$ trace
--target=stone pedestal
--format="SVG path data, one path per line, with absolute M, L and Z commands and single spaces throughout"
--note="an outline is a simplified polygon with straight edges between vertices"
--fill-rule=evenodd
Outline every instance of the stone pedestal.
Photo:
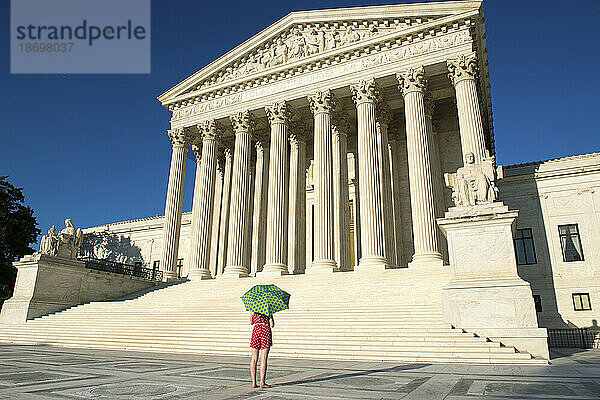
M 86 302 L 113 299 L 142 290 L 157 283 L 141 278 L 88 269 L 84 266 L 83 262 L 66 258 L 36 253 L 36 254 L 24 257 L 19 261 L 13 264 L 18 270 L 13 297 L 4 302 L 0 315 L 0 324 L 22 324 L 28 320 L 72 307 Z
M 514 252 L 512 228 L 519 211 L 511 211 L 500 202 L 472 206 L 452 207 L 438 223 L 448 240 L 449 256 L 453 274 L 451 281 L 442 291 L 444 321 L 456 327 L 505 344 L 538 357 L 549 359 L 546 329 L 538 327 L 534 302 L 529 284 L 518 276 Z

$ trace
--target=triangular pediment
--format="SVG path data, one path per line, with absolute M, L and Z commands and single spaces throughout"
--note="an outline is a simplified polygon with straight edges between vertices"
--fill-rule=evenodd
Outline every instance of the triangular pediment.
M 475 0 L 394 5 L 294 12 L 288 15 L 208 65 L 157 98 L 165 105 L 190 96 L 196 92 L 220 88 L 230 83 L 236 83 L 243 79 L 286 70 L 285 66 L 293 66 L 320 57 L 329 57 L 366 42 L 376 41 L 378 37 L 386 37 L 394 33 L 412 30 L 421 25 L 427 25 L 469 12 L 477 11 L 481 6 L 481 0 Z

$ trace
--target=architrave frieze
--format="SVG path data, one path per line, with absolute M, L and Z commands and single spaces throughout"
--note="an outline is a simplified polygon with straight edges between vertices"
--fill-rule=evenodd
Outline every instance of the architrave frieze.
M 455 30 L 411 43 L 400 45 L 394 40 L 380 46 L 377 50 L 361 57 L 345 59 L 335 63 L 321 63 L 318 68 L 274 82 L 193 104 L 173 111 L 171 122 L 172 127 L 189 126 L 200 120 L 210 118 L 222 118 L 244 109 L 258 109 L 274 101 L 291 100 L 305 96 L 310 92 L 325 88 L 332 89 L 344 87 L 362 78 L 378 78 L 390 75 L 411 66 L 445 63 L 447 59 L 463 54 L 471 53 L 473 44 L 468 24 Z

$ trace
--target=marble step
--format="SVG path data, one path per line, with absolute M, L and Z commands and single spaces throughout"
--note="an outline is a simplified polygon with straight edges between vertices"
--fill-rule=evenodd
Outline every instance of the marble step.
M 151 317 L 161 317 L 184 318 L 194 317 L 228 319 L 248 319 L 250 314 L 246 311 L 228 312 L 219 313 L 198 311 L 173 312 L 158 310 L 146 310 L 132 307 L 131 309 L 125 310 L 77 310 L 73 309 L 37 317 L 36 319 L 48 318 L 57 316 L 66 317 L 81 317 L 100 318 L 108 316 L 117 316 L 121 317 L 145 315 Z M 419 318 L 437 318 L 441 319 L 443 314 L 440 312 L 408 312 L 394 311 L 371 313 L 318 312 L 306 311 L 296 311 L 279 313 L 274 315 L 275 320 L 296 319 L 311 319 L 315 320 L 322 319 L 342 320 L 353 319 L 363 320 L 368 319 Z
M 83 318 L 93 320 L 104 319 L 108 317 L 131 318 L 142 318 L 150 319 L 155 318 L 176 320 L 179 319 L 186 320 L 190 319 L 205 320 L 230 320 L 249 321 L 249 314 L 216 315 L 202 314 L 198 313 L 194 314 L 189 313 L 185 314 L 154 313 L 152 314 L 141 312 L 116 313 L 110 312 L 102 312 L 91 315 L 81 313 L 77 313 L 57 315 L 54 319 L 79 319 Z M 293 314 L 279 315 L 274 317 L 275 321 L 306 321 L 321 322 L 325 321 L 340 322 L 352 321 L 356 322 L 363 321 L 425 320 L 434 320 L 441 321 L 443 316 L 432 314 L 395 314 L 362 316 L 356 315 L 342 315 L 312 314 Z M 36 319 L 47 319 L 51 316 L 44 316 Z
M 406 353 L 390 351 L 376 354 L 371 351 L 355 351 L 350 354 L 346 352 L 317 352 L 310 350 L 295 349 L 290 351 L 278 350 L 274 347 L 269 357 L 304 358 L 310 358 L 340 360 L 370 360 L 420 363 L 465 363 L 546 365 L 547 361 L 532 359 L 528 354 L 516 353 L 509 354 L 477 353 L 447 352 L 433 355 L 428 352 L 420 352 Z M 211 347 L 207 349 L 199 349 L 188 346 L 155 346 L 132 344 L 124 344 L 73 342 L 69 343 L 61 342 L 56 345 L 64 347 L 91 348 L 148 351 L 175 351 L 184 353 L 230 355 L 248 355 L 249 351 L 246 347 L 243 351 L 225 348 L 219 349 Z M 19 344 L 37 344 L 36 341 L 18 341 Z
M 185 319 L 175 320 L 166 318 L 164 319 L 152 319 L 148 318 L 115 320 L 115 322 L 107 322 L 112 320 L 108 317 L 105 319 L 59 319 L 50 322 L 53 324 L 72 324 L 85 323 L 89 325 L 106 325 L 115 326 L 131 324 L 154 324 L 163 326 L 177 324 L 184 324 L 190 326 L 219 325 L 220 326 L 250 326 L 248 320 L 240 321 L 225 320 L 221 321 L 217 320 L 210 320 L 206 321 L 195 319 Z M 345 329 L 355 329 L 377 327 L 383 322 L 379 321 L 355 321 L 351 322 L 321 321 L 316 322 L 308 321 L 276 321 L 275 326 L 290 329 L 302 329 L 307 326 L 326 329 L 332 328 Z M 385 330 L 400 329 L 410 327 L 444 328 L 449 326 L 437 320 L 430 320 L 426 321 L 414 320 L 399 321 L 385 321 Z M 31 325 L 41 325 L 49 321 L 36 321 Z
M 161 326 L 150 324 L 143 325 L 127 324 L 120 325 L 104 324 L 93 325 L 89 324 L 85 325 L 57 324 L 33 324 L 26 327 L 19 327 L 20 332 L 30 329 L 37 331 L 57 329 L 58 330 L 84 331 L 93 330 L 97 332 L 109 333 L 119 330 L 134 330 L 141 333 L 145 332 L 168 331 L 176 333 L 193 332 L 208 334 L 215 334 L 219 335 L 228 332 L 250 332 L 252 328 L 248 325 L 216 326 L 212 325 L 202 325 L 194 326 L 190 325 L 180 326 L 176 326 L 168 324 Z M 279 334 L 292 334 L 295 332 L 301 332 L 312 336 L 322 334 L 328 334 L 334 336 L 350 336 L 360 334 L 371 337 L 376 336 L 388 337 L 399 336 L 431 336 L 435 335 L 454 336 L 474 335 L 461 332 L 461 331 L 443 327 L 407 327 L 395 329 L 388 327 L 381 327 L 346 329 L 342 328 L 330 329 L 325 330 L 318 327 L 311 326 L 303 327 L 300 329 L 285 329 L 285 327 L 276 326 L 273 330 Z
M 136 313 L 143 313 L 149 315 L 174 315 L 178 316 L 201 315 L 220 317 L 229 316 L 248 316 L 249 312 L 242 310 L 222 311 L 195 309 L 186 310 L 184 309 L 173 310 L 155 309 L 148 309 L 135 306 L 121 309 L 111 308 L 74 308 L 49 315 L 76 315 L 83 314 L 92 316 L 104 314 L 125 315 Z M 308 318 L 316 316 L 330 316 L 335 318 L 358 317 L 379 317 L 384 318 L 390 316 L 442 316 L 441 310 L 388 310 L 366 311 L 306 310 L 295 310 L 288 310 L 275 314 L 275 318 L 285 318 L 293 316 L 302 316 Z
M 311 341 L 284 342 L 274 339 L 275 347 L 279 350 L 292 350 L 305 349 L 328 352 L 334 350 L 344 353 L 353 353 L 357 351 L 386 352 L 413 352 L 444 353 L 448 352 L 461 353 L 486 353 L 509 354 L 516 353 L 513 347 L 493 347 L 476 344 L 469 346 L 448 346 L 444 344 L 431 344 L 427 346 L 423 345 L 416 346 L 412 345 L 368 345 L 363 342 L 338 344 L 316 344 Z M 111 337 L 110 339 L 103 339 L 101 344 L 119 344 L 123 346 L 138 345 L 148 345 L 152 347 L 179 347 L 205 349 L 238 349 L 242 351 L 248 351 L 249 345 L 249 337 L 237 342 L 229 341 L 212 341 L 207 345 L 205 340 L 194 341 L 187 338 L 176 338 L 155 340 L 151 341 L 144 338 Z M 60 343 L 66 345 L 74 343 L 93 343 L 94 341 L 84 337 L 74 336 L 63 336 L 59 338 L 48 336 L 37 336 L 38 343 Z M 27 341 L 28 337 L 17 337 L 10 340 L 14 342 Z
M 26 331 L 37 332 L 46 331 L 69 332 L 85 332 L 92 331 L 105 334 L 123 331 L 134 331 L 140 334 L 152 334 L 156 332 L 168 332 L 172 334 L 186 334 L 209 335 L 244 334 L 252 331 L 249 325 L 221 326 L 208 325 L 195 327 L 171 325 L 157 326 L 151 324 L 143 325 L 87 325 L 79 324 L 75 325 L 65 324 L 32 324 L 18 327 L 18 331 L 12 327 L 0 328 L 0 335 L 8 335 Z M 274 335 L 300 335 L 314 337 L 354 337 L 369 338 L 418 337 L 430 338 L 435 337 L 443 337 L 447 338 L 458 337 L 474 337 L 474 333 L 466 333 L 456 329 L 448 328 L 428 328 L 424 327 L 414 328 L 390 329 L 386 327 L 363 329 L 329 329 L 325 330 L 309 326 L 298 329 L 285 329 L 277 325 L 274 329 Z
M 392 340 L 388 338 L 371 338 L 363 336 L 340 338 L 329 336 L 314 336 L 279 334 L 274 334 L 274 340 L 278 343 L 289 343 L 294 344 L 312 342 L 319 345 L 329 346 L 338 345 L 348 345 L 371 346 L 375 344 L 395 347 L 402 346 L 434 347 L 438 346 L 451 347 L 483 347 L 500 348 L 499 343 L 488 342 L 481 338 L 465 337 L 446 338 L 434 337 L 427 337 L 422 340 L 415 340 L 411 338 L 396 337 Z M 191 333 L 182 334 L 178 333 L 152 332 L 151 336 L 132 331 L 124 331 L 122 332 L 113 332 L 112 337 L 130 340 L 142 340 L 146 341 L 150 338 L 157 341 L 162 340 L 171 340 L 195 342 L 204 342 L 209 336 L 212 343 L 242 343 L 247 344 L 251 333 L 241 334 L 225 334 L 218 337 Z M 90 331 L 81 332 L 48 330 L 49 331 L 24 331 L 8 336 L 0 336 L 0 340 L 9 340 L 20 337 L 56 338 L 60 339 L 73 337 L 78 338 L 96 338 L 100 334 L 105 334 L 104 332 Z
M 136 299 L 137 300 L 117 301 L 103 301 L 86 303 L 79 306 L 85 308 L 116 307 L 128 307 L 133 304 L 140 307 L 169 310 L 194 309 L 200 310 L 215 311 L 215 310 L 224 312 L 246 310 L 241 300 L 234 305 L 220 306 L 210 306 L 202 302 L 202 299 L 197 299 L 193 302 L 184 302 L 174 305 L 163 302 L 151 303 Z M 369 311 L 387 311 L 396 310 L 403 311 L 436 310 L 442 310 L 442 304 L 432 305 L 399 304 L 379 305 L 354 304 L 350 303 L 342 305 L 312 304 L 297 304 L 290 302 L 290 310 L 295 310 L 326 311 L 330 310 L 337 311 L 358 311 L 362 310 Z
M 406 354 L 416 353 L 421 354 L 435 354 L 440 353 L 465 354 L 470 353 L 482 354 L 492 353 L 504 356 L 508 354 L 515 355 L 519 354 L 518 358 L 529 358 L 529 354 L 520 355 L 520 353 L 515 353 L 514 348 L 507 347 L 491 348 L 478 346 L 469 348 L 456 348 L 444 346 L 428 347 L 375 346 L 362 344 L 354 345 L 338 345 L 332 346 L 315 344 L 311 342 L 288 344 L 276 342 L 272 350 L 283 351 L 305 352 L 309 351 L 327 354 L 342 354 L 368 352 L 375 354 L 401 353 Z M 164 341 L 150 340 L 150 338 L 118 338 L 104 338 L 99 343 L 103 345 L 140 346 L 148 346 L 154 348 L 185 348 L 201 350 L 213 350 L 217 351 L 236 350 L 244 352 L 249 352 L 248 340 L 238 343 L 206 344 L 206 342 L 185 342 L 181 340 Z M 84 338 L 64 336 L 60 338 L 59 343 L 66 345 L 91 343 L 88 339 Z M 39 342 L 51 344 L 55 341 L 49 336 L 48 338 L 39 338 Z M 26 338 L 15 338 L 14 341 L 27 340 Z

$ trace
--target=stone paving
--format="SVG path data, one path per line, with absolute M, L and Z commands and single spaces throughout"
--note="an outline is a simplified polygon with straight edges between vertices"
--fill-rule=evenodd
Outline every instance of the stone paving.
M 357 399 L 449 399 L 600 399 L 600 349 L 589 350 L 565 349 L 554 352 L 551 364 L 547 366 L 479 365 L 469 364 L 408 364 L 369 362 L 280 359 L 274 358 L 270 360 L 268 379 L 273 388 L 262 390 L 249 388 L 248 358 L 85 349 L 73 349 L 44 346 L 22 346 L 0 345 L 0 399 L 93 399 L 97 400 L 172 399 L 248 400 Z

